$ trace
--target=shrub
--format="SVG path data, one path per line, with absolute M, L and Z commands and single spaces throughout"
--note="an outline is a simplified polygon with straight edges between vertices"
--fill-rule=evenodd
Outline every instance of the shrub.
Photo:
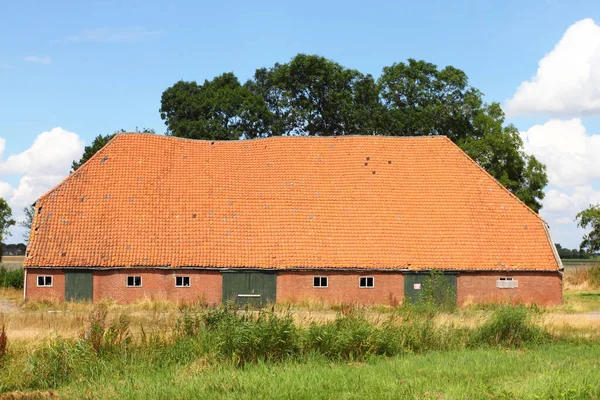
M 197 313 L 193 313 L 186 310 L 183 310 L 181 314 L 177 320 L 175 325 L 174 332 L 176 336 L 183 337 L 194 337 L 199 334 L 203 324 L 201 317 Z
M 10 287 L 18 289 L 23 289 L 24 274 L 22 268 L 12 270 L 8 270 L 3 267 L 0 267 L 0 286 L 6 288 Z
M 261 310 L 257 314 L 249 312 L 238 312 L 229 306 L 224 306 L 218 309 L 208 311 L 203 317 L 204 329 L 203 336 L 204 342 L 220 356 L 232 360 L 238 365 L 260 361 L 278 361 L 298 354 L 300 349 L 300 337 L 298 328 L 294 325 L 291 315 L 287 314 L 281 317 L 271 312 Z
M 457 309 L 456 302 L 456 291 L 448 282 L 445 278 L 443 272 L 438 270 L 432 270 L 429 275 L 425 278 L 422 289 L 419 293 L 418 300 L 412 304 L 410 301 L 405 301 L 399 308 L 412 313 L 426 314 L 431 316 L 439 312 L 453 312 Z
M 321 354 L 328 358 L 334 359 L 351 360 L 361 360 L 372 354 L 378 353 L 379 332 L 375 325 L 365 319 L 363 315 L 351 314 L 344 315 L 340 313 L 334 321 L 322 324 L 313 323 L 308 330 L 306 338 L 306 349 L 310 352 L 316 352 Z
M 81 337 L 85 343 L 87 343 L 97 355 L 104 351 L 123 347 L 127 345 L 131 342 L 131 334 L 129 329 L 130 321 L 129 317 L 125 315 L 121 315 L 107 327 L 107 318 L 108 312 L 106 304 L 100 303 L 90 313 L 88 317 L 88 325 L 84 330 Z
M 62 384 L 71 380 L 73 372 L 77 369 L 77 363 L 91 363 L 86 353 L 89 353 L 89 347 L 81 345 L 81 341 L 74 341 L 56 337 L 48 344 L 36 350 L 29 356 L 25 372 L 25 378 L 26 386 L 32 388 L 55 388 Z
M 473 344 L 477 345 L 484 344 L 495 346 L 499 346 L 518 347 L 530 343 L 540 343 L 548 340 L 549 336 L 543 329 L 533 323 L 531 312 L 527 307 L 521 305 L 517 306 L 506 305 L 496 309 L 489 320 L 473 332 Z

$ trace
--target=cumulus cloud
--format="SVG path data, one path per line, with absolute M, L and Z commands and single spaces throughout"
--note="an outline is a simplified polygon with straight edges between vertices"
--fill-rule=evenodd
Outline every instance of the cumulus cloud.
M 17 220 L 23 220 L 22 209 L 31 204 L 40 196 L 49 190 L 66 177 L 69 173 L 72 161 L 81 157 L 84 147 L 84 143 L 76 133 L 66 131 L 59 126 L 49 131 L 43 132 L 37 136 L 29 148 L 20 153 L 10 155 L 4 160 L 6 139 L 0 138 L 0 197 L 5 198 L 13 210 L 13 214 Z M 20 176 L 18 184 L 14 186 L 7 182 L 7 177 L 15 175 Z M 18 227 L 13 229 L 13 234 L 17 241 L 21 236 L 14 233 L 21 231 Z
M 42 57 L 34 56 L 27 56 L 23 58 L 25 59 L 24 60 L 28 62 L 43 64 L 50 64 L 52 61 L 50 57 L 46 56 Z
M 121 27 L 117 28 L 108 27 L 100 28 L 82 31 L 75 35 L 69 36 L 64 39 L 75 42 L 135 42 L 146 38 L 163 34 L 165 32 L 161 30 L 151 30 L 141 27 Z
M 580 119 L 575 118 L 570 120 L 560 120 L 552 119 L 542 125 L 536 125 L 521 134 L 527 152 L 534 155 L 541 161 L 546 164 L 550 184 L 560 187 L 571 187 L 584 185 L 596 179 L 600 179 L 600 135 L 589 135 Z
M 542 202 L 543 206 L 541 211 L 541 215 L 549 224 L 552 237 L 554 241 L 568 248 L 578 248 L 584 231 L 583 229 L 577 227 L 575 220 L 577 214 L 591 204 L 596 204 L 600 203 L 600 190 L 595 190 L 590 184 L 562 190 L 552 189 L 546 191 L 546 195 Z
M 506 101 L 503 108 L 508 115 L 548 114 L 557 115 L 600 115 L 600 27 L 591 19 L 584 19 L 570 26 L 551 52 L 544 56 L 539 62 L 538 70 L 531 80 L 522 82 L 511 99 Z

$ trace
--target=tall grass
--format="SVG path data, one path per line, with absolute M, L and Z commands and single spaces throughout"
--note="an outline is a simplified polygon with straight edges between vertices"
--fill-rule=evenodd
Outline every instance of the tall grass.
M 407 308 L 400 308 L 382 320 L 372 320 L 362 309 L 346 308 L 333 321 L 305 326 L 295 324 L 290 313 L 276 313 L 271 310 L 250 311 L 238 310 L 228 305 L 219 308 L 193 307 L 182 308 L 175 324 L 169 329 L 154 329 L 152 325 L 140 327 L 140 334 L 134 338 L 130 330 L 130 321 L 124 315 L 111 315 L 106 305 L 99 305 L 88 316 L 85 328 L 78 339 L 67 339 L 56 337 L 23 355 L 9 352 L 4 356 L 4 366 L 0 371 L 0 391 L 58 388 L 75 381 L 95 379 L 100 376 L 119 376 L 132 370 L 159 371 L 174 365 L 189 365 L 200 360 L 208 365 L 225 363 L 235 366 L 289 361 L 302 362 L 318 358 L 334 361 L 362 361 L 375 357 L 399 356 L 405 354 L 497 347 L 516 348 L 549 342 L 553 339 L 544 329 L 535 325 L 533 309 L 521 306 L 502 306 L 495 309 L 488 320 L 478 327 L 468 328 L 436 323 L 434 314 L 418 312 Z
M 565 273 L 565 279 L 569 284 L 576 285 L 586 285 L 592 289 L 600 289 L 600 265 L 594 265 L 589 268 L 579 268 L 571 270 L 567 269 Z

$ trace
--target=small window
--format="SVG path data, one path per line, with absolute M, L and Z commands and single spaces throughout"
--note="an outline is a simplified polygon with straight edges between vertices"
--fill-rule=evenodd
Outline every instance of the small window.
M 127 286 L 130 287 L 141 287 L 142 285 L 142 280 L 141 276 L 127 276 Z
M 360 277 L 360 279 L 359 284 L 360 288 L 373 288 L 374 286 L 374 277 Z
M 37 286 L 40 287 L 52 287 L 52 276 L 37 276 Z
M 328 277 L 324 277 L 320 276 L 322 277 L 314 277 L 313 280 L 313 287 L 324 288 L 328 287 Z
M 511 277 L 499 277 L 497 281 L 496 282 L 496 287 L 502 289 L 511 289 L 518 288 L 518 280 L 514 279 Z
M 175 281 L 175 286 L 178 287 L 190 287 L 190 277 L 188 276 L 176 276 Z

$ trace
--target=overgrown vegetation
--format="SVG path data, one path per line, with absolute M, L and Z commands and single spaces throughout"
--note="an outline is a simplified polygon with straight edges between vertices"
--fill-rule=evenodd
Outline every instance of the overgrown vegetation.
M 592 289 L 600 289 L 600 265 L 594 265 L 588 268 L 580 268 L 565 275 L 566 281 L 570 284 L 576 285 L 580 285 L 587 284 L 588 287 Z
M 5 351 L 4 366 L 0 372 L 0 392 L 20 390 L 45 390 L 108 376 L 117 380 L 121 374 L 140 368 L 158 373 L 161 369 L 189 365 L 200 362 L 208 367 L 219 364 L 240 367 L 265 363 L 302 363 L 317 359 L 325 359 L 334 362 L 369 362 L 380 357 L 394 357 L 438 351 L 462 351 L 485 348 L 520 348 L 541 345 L 564 339 L 553 337 L 535 323 L 533 309 L 523 306 L 498 306 L 489 319 L 478 326 L 470 328 L 433 322 L 437 312 L 422 312 L 419 308 L 400 307 L 383 318 L 374 319 L 362 308 L 344 307 L 333 321 L 303 325 L 294 322 L 291 314 L 264 310 L 257 311 L 239 310 L 231 305 L 225 305 L 219 308 L 193 307 L 182 308 L 179 317 L 170 331 L 155 329 L 151 326 L 141 327 L 139 335 L 132 335 L 129 319 L 123 315 L 110 316 L 105 305 L 100 305 L 91 312 L 86 321 L 80 337 L 72 339 L 56 337 L 25 353 Z
M 19 268 L 20 269 L 8 270 L 3 267 L 0 267 L 0 287 L 7 288 L 12 287 L 10 288 L 21 289 L 23 288 L 24 276 L 23 269 Z

